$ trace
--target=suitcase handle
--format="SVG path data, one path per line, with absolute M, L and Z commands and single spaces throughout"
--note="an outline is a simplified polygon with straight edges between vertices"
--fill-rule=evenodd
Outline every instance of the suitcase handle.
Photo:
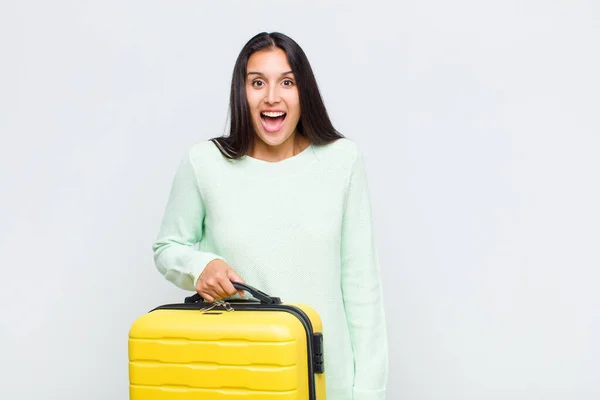
M 243 290 L 249 293 L 263 304 L 281 304 L 281 300 L 277 297 L 273 297 L 249 285 L 241 283 L 235 282 L 231 282 L 234 287 L 239 290 Z M 193 295 L 185 298 L 185 303 L 191 303 L 200 302 L 204 300 L 198 292 Z

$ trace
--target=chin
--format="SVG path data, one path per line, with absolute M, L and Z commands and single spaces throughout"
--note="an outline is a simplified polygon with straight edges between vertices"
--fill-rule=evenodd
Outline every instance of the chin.
M 281 145 L 291 138 L 292 134 L 281 133 L 277 133 L 261 132 L 258 136 L 262 142 L 263 142 L 267 145 L 272 147 L 276 147 Z

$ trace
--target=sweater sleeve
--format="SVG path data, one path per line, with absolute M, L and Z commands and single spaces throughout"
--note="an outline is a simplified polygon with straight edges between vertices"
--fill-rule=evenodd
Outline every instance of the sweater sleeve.
M 182 289 L 195 291 L 195 283 L 207 264 L 216 259 L 224 259 L 218 255 L 197 250 L 195 245 L 202 240 L 204 233 L 205 206 L 189 152 L 181 161 L 173 180 L 169 197 L 157 239 L 153 244 L 154 260 L 157 269 L 166 279 Z
M 341 251 L 342 263 L 342 291 L 353 350 L 355 375 L 353 393 L 353 400 L 385 400 L 388 370 L 388 355 L 386 326 L 379 266 L 376 250 L 372 222 L 372 215 L 365 168 L 362 155 L 359 151 L 354 162 L 349 182 L 343 218 Z

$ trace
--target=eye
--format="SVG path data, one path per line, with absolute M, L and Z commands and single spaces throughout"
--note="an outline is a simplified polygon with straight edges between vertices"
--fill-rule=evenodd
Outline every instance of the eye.
M 254 87 L 258 87 L 257 88 L 262 86 L 265 84 L 260 80 L 255 80 L 250 84 Z
M 293 86 L 294 84 L 293 80 L 289 79 L 286 79 L 282 82 L 284 86 Z

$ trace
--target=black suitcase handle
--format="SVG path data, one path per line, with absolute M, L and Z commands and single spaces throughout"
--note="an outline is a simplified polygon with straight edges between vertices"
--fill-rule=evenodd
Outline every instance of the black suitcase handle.
M 263 304 L 281 304 L 281 300 L 277 297 L 273 297 L 249 285 L 241 283 L 235 282 L 231 282 L 234 287 L 239 290 L 243 290 L 249 293 Z M 193 295 L 185 298 L 185 303 L 193 303 L 205 301 L 199 293 L 196 293 Z

